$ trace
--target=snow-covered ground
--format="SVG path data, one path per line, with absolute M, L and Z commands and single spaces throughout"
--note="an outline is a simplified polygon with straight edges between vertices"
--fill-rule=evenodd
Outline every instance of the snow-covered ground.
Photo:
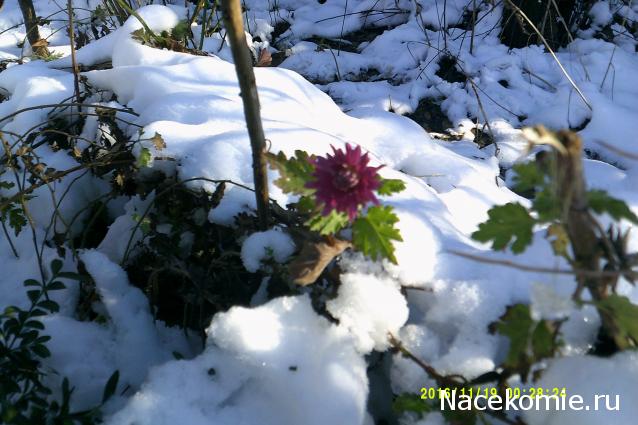
M 442 373 L 474 378 L 499 366 L 507 351 L 506 339 L 487 330 L 514 303 L 530 303 L 540 318 L 559 304 L 565 311 L 563 359 L 551 361 L 540 385 L 567 387 L 570 394 L 621 394 L 621 412 L 527 412 L 523 418 L 530 424 L 630 424 L 638 414 L 638 356 L 627 352 L 608 359 L 585 356 L 595 339 L 600 319 L 593 308 L 578 309 L 567 301 L 575 287 L 572 277 L 534 273 L 468 261 L 449 252 L 457 251 L 527 264 L 568 267 L 554 256 L 541 228 L 525 254 L 496 253 L 469 237 L 493 205 L 514 201 L 529 203 L 506 187 L 508 168 L 529 153 L 520 127 L 542 123 L 551 128 L 579 128 L 587 149 L 599 159 L 584 159 L 588 186 L 607 190 L 638 214 L 638 162 L 624 154 L 638 154 L 638 59 L 634 37 L 618 24 L 613 43 L 594 38 L 595 29 L 609 24 L 613 12 L 631 20 L 638 19 L 638 2 L 600 1 L 592 10 L 592 28 L 555 54 L 564 68 L 540 46 L 510 50 L 500 43 L 497 30 L 501 9 L 486 2 L 386 0 L 245 0 L 248 26 L 256 40 L 252 47 L 269 49 L 273 27 L 285 21 L 291 25 L 277 37 L 277 48 L 288 55 L 280 66 L 255 68 L 265 132 L 272 152 L 303 150 L 320 156 L 347 143 L 363 146 L 384 177 L 404 180 L 407 190 L 381 201 L 395 207 L 403 240 L 395 246 L 398 265 L 372 262 L 349 252 L 340 259 L 341 285 L 326 307 L 334 322 L 314 312 L 308 294 L 272 299 L 256 296 L 252 308 L 235 307 L 214 317 L 207 330 L 207 343 L 203 351 L 181 331 L 154 320 L 143 292 L 131 285 L 121 265 L 138 216 L 147 208 L 149 199 L 120 199 L 108 208 L 113 223 L 100 246 L 79 255 L 97 286 L 106 323 L 80 321 L 75 310 L 80 290 L 73 281 L 54 295 L 61 312 L 43 318 L 52 355 L 45 364 L 58 372 L 47 377 L 54 389 L 67 376 L 74 387 L 74 408 L 82 409 L 99 403 L 103 385 L 114 370 L 121 371 L 117 395 L 105 406 L 106 424 L 372 424 L 380 407 L 369 404 L 368 354 L 389 349 L 388 334 L 396 335 L 410 351 Z M 135 41 L 130 34 L 142 26 L 131 17 L 121 28 L 77 51 L 78 62 L 87 67 L 110 60 L 112 68 L 83 72 L 89 86 L 115 95 L 96 94 L 86 102 L 135 111 L 117 113 L 130 137 L 147 139 L 159 132 L 167 146 L 159 152 L 150 140 L 140 141 L 133 153 L 151 150 L 154 168 L 177 172 L 181 179 L 229 180 L 252 186 L 251 153 L 230 50 L 216 36 L 204 39 L 208 57 L 155 49 Z M 30 305 L 21 283 L 40 274 L 33 240 L 41 247 L 44 265 L 60 255 L 46 240 L 61 232 L 78 232 L 85 206 L 109 192 L 109 180 L 78 171 L 34 191 L 28 203 L 35 229 L 0 237 L 0 307 Z M 31 107 L 66 102 L 74 95 L 68 41 L 61 21 L 53 20 L 41 30 L 49 39 L 50 49 L 66 56 L 52 61 L 11 62 L 0 74 L 0 88 L 6 100 L 0 103 L 0 129 L 9 142 L 46 122 L 50 107 L 12 114 Z M 246 238 L 241 255 L 247 270 L 257 271 L 268 257 L 284 263 L 294 251 L 292 242 L 279 228 Z M 460 140 L 442 141 L 402 114 L 413 112 L 424 98 L 438 99 Z M 0 15 L 0 57 L 11 61 L 29 52 L 20 46 L 25 34 L 16 0 L 7 0 Z M 434 385 L 415 363 L 396 354 L 386 372 L 394 395 Z M 230 184 L 219 206 L 207 213 L 209 221 L 232 226 L 234 215 L 254 209 L 253 193 Z M 187 15 L 183 3 L 147 6 L 137 11 L 154 31 L 169 30 Z M 337 39 L 371 25 L 380 28 L 376 37 L 341 51 L 318 44 L 321 38 Z M 44 144 L 36 152 L 48 166 L 62 171 L 78 164 L 71 155 Z M 471 83 L 446 81 L 439 76 L 437 58 L 444 53 L 458 58 L 457 68 Z M 496 142 L 481 150 L 473 141 L 476 116 L 481 123 L 488 121 Z M 65 4 L 42 0 L 34 2 L 39 15 L 65 19 Z M 269 170 L 271 197 L 282 206 L 295 200 L 273 184 L 278 173 Z M 472 4 L 478 5 L 474 33 L 456 24 Z M 101 2 L 74 0 L 80 20 Z M 638 303 L 638 290 L 622 279 L 617 291 Z M 403 423 L 440 424 L 443 417 L 433 412 L 421 421 L 404 416 Z M 90 140 L 99 131 L 97 119 L 89 117 L 83 134 Z M 213 192 L 216 184 L 200 180 L 188 184 Z M 67 252 L 64 269 L 75 270 L 78 262 Z M 632 251 L 638 250 L 638 239 L 634 234 L 628 243 Z M 2 197 L 16 189 L 0 189 Z

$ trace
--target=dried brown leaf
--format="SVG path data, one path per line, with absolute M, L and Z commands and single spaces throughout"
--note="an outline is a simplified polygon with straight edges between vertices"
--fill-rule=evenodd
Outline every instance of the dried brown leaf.
M 259 67 L 267 67 L 271 65 L 272 61 L 272 56 L 270 52 L 266 49 L 260 49 L 259 55 L 256 66 Z
M 293 261 L 289 264 L 288 268 L 292 281 L 296 284 L 304 286 L 314 283 L 332 260 L 344 251 L 352 246 L 350 242 L 340 239 L 333 238 L 329 239 L 322 239 L 318 241 L 308 240 L 304 242 L 301 251 Z

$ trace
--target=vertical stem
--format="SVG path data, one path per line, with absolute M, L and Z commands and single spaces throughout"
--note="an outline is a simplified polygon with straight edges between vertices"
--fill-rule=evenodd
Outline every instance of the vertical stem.
M 589 211 L 582 159 L 582 142 L 579 136 L 575 133 L 567 131 L 561 131 L 556 134 L 566 150 L 566 154 L 559 158 L 556 180 L 559 199 L 563 200 L 566 217 L 566 228 L 577 267 L 595 272 L 600 271 L 601 252 L 596 221 Z M 597 307 L 602 326 L 607 335 L 616 345 L 619 350 L 627 347 L 627 342 L 625 338 L 619 331 L 618 319 L 606 311 Z M 609 296 L 609 288 L 614 284 L 601 277 L 592 277 L 580 276 L 580 283 L 588 289 L 594 302 L 602 301 Z
M 49 52 L 41 39 L 37 24 L 37 19 L 32 0 L 18 0 L 18 3 L 21 9 L 27 33 L 27 38 L 32 48 L 33 54 L 37 56 L 44 57 L 48 56 Z
M 246 121 L 252 150 L 253 170 L 258 218 L 260 226 L 264 231 L 268 226 L 270 213 L 269 208 L 269 202 L 265 153 L 266 149 L 265 138 L 260 115 L 260 107 L 253 67 L 253 59 L 247 44 L 243 27 L 242 10 L 239 0 L 223 0 L 222 5 L 227 34 L 229 39 L 239 83 Z
M 76 59 L 75 42 L 74 24 L 72 6 L 72 0 L 67 0 L 67 7 L 69 23 L 69 33 L 71 52 L 71 57 L 74 79 L 74 92 L 75 100 L 78 104 L 81 103 L 80 97 L 79 78 L 79 71 Z M 77 110 L 81 111 L 81 107 L 79 105 Z

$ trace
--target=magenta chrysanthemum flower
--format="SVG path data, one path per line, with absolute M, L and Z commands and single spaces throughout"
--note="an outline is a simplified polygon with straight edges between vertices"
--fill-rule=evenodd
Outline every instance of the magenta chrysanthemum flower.
M 369 158 L 367 153 L 362 154 L 360 145 L 355 148 L 347 143 L 345 151 L 332 147 L 333 155 L 329 154 L 325 157 L 318 157 L 312 162 L 315 166 L 314 179 L 305 186 L 316 190 L 315 195 L 318 201 L 324 205 L 323 215 L 329 214 L 333 209 L 347 214 L 351 222 L 356 217 L 359 207 L 369 202 L 379 203 L 374 193 L 380 186 L 380 179 L 377 172 L 381 167 L 368 167 Z

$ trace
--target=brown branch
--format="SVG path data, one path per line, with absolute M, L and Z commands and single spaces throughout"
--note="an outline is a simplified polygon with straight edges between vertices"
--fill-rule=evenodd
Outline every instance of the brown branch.
M 388 336 L 391 347 L 416 364 L 425 371 L 428 376 L 435 381 L 439 389 L 462 390 L 468 390 L 473 386 L 466 379 L 461 376 L 455 375 L 442 375 L 433 367 L 417 357 L 412 353 L 393 335 Z M 509 425 L 525 425 L 525 423 L 518 417 L 512 421 L 504 412 L 489 409 L 475 411 L 477 414 L 484 413 L 501 421 Z M 461 378 L 461 382 L 454 378 Z
M 69 22 L 69 35 L 71 52 L 71 56 L 72 70 L 74 78 L 74 94 L 76 102 L 80 103 L 81 101 L 80 97 L 79 76 L 79 70 L 76 59 L 75 40 L 75 36 L 73 15 L 72 4 L 72 0 L 67 0 L 67 7 Z M 81 111 L 80 106 L 77 110 Z
M 495 259 L 489 258 L 454 250 L 447 250 L 448 253 L 474 261 L 489 264 L 498 265 L 515 269 L 528 272 L 533 272 L 545 274 L 571 275 L 592 278 L 606 278 L 617 277 L 621 275 L 633 275 L 638 277 L 638 272 L 631 270 L 600 270 L 596 271 L 577 268 L 569 269 L 563 269 L 535 266 L 514 262 L 509 260 Z
M 609 150 L 617 154 L 632 160 L 638 160 L 638 154 L 629 152 L 616 147 L 606 142 L 600 141 L 595 142 L 597 143 Z
M 18 3 L 22 12 L 28 41 L 32 48 L 32 51 L 35 56 L 44 57 L 49 56 L 49 52 L 46 46 L 46 41 L 41 38 L 38 27 L 38 21 L 33 4 L 31 0 L 18 0 Z
M 260 226 L 264 231 L 268 226 L 270 213 L 269 213 L 267 174 L 265 155 L 266 149 L 265 138 L 261 120 L 258 93 L 253 68 L 253 59 L 247 44 L 243 27 L 242 10 L 239 0 L 223 0 L 222 4 L 224 19 L 237 74 L 252 151 L 253 173 L 255 188 L 257 210 Z
M 600 245 L 601 240 L 598 234 L 600 227 L 596 220 L 589 211 L 589 207 L 582 160 L 582 141 L 576 133 L 569 131 L 558 131 L 555 136 L 563 144 L 566 154 L 555 153 L 558 167 L 555 179 L 559 199 L 565 200 L 564 210 L 567 214 L 566 221 L 566 229 L 574 255 L 575 264 L 582 268 L 600 273 L 600 261 L 603 254 Z M 610 289 L 614 287 L 619 276 L 606 277 L 600 276 L 580 276 L 579 284 L 587 288 L 596 304 L 605 299 L 609 296 Z M 627 348 L 629 343 L 623 334 L 617 317 L 609 311 L 597 307 L 604 333 L 615 343 L 617 350 Z

